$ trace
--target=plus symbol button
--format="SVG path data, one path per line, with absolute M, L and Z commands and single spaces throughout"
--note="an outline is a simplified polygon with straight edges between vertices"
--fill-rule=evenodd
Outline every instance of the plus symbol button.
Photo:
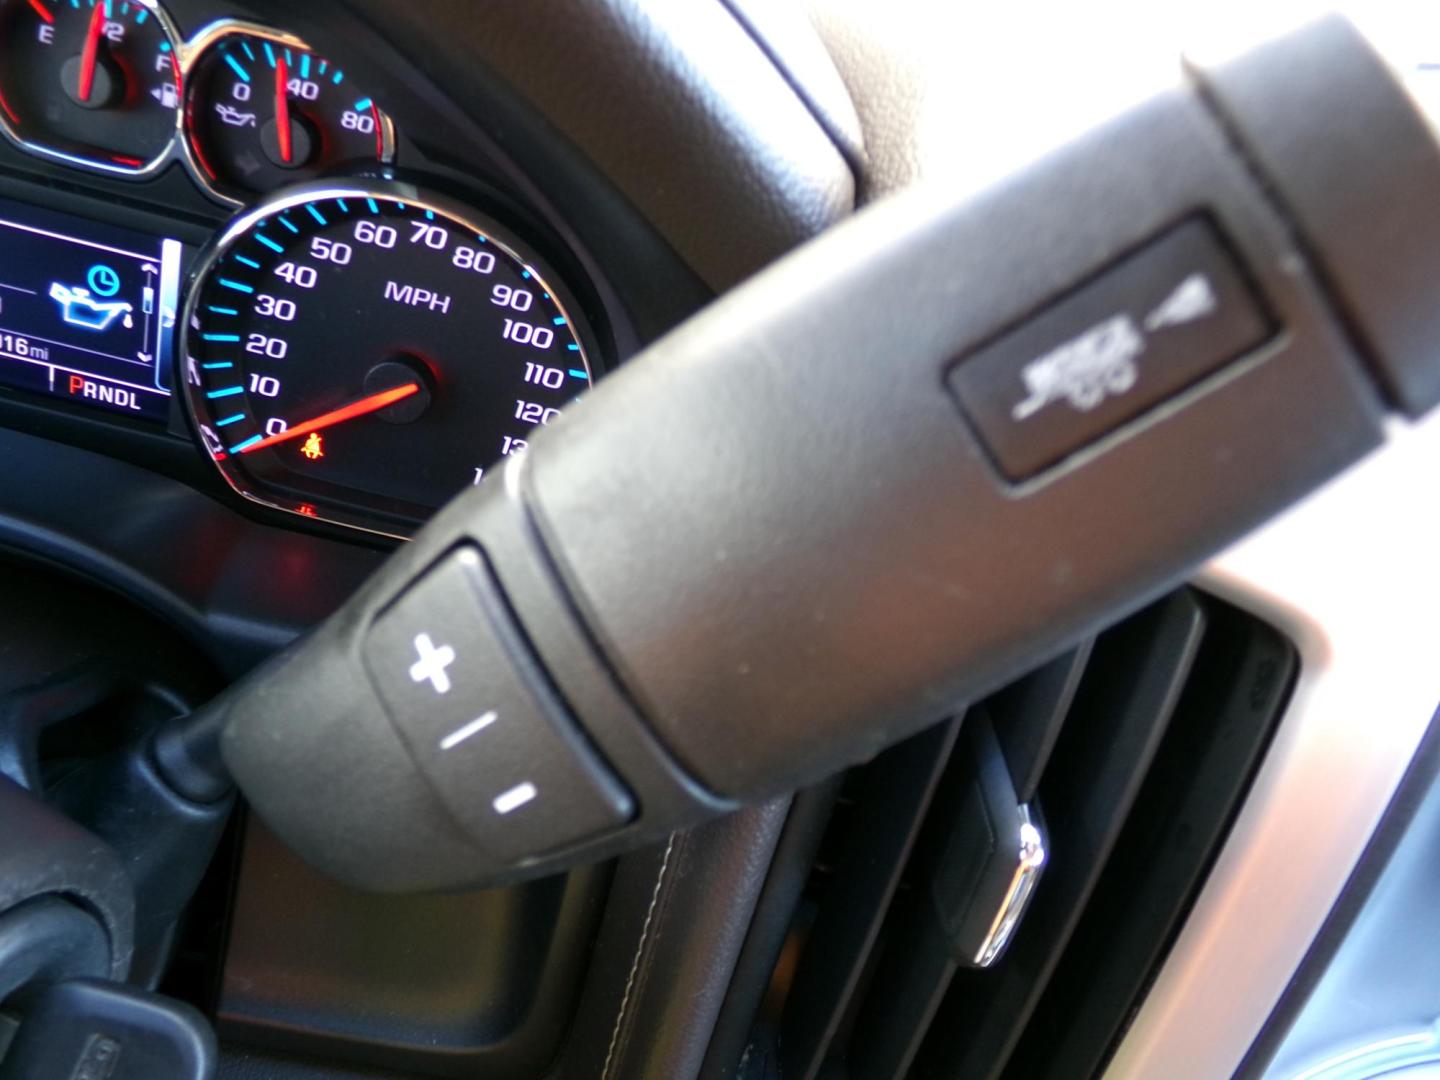
M 429 682 L 437 694 L 446 694 L 451 688 L 452 684 L 448 674 L 448 668 L 456 660 L 456 652 L 448 645 L 435 646 L 429 634 L 421 633 L 414 638 L 414 644 L 419 659 L 408 669 L 413 682 L 418 683 Z

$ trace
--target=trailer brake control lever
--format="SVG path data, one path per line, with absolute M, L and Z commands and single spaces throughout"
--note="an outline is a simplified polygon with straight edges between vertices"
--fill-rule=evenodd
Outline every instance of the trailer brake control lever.
M 215 704 L 203 720 L 254 809 L 306 859 L 341 879 L 383 891 L 498 884 L 597 859 L 839 770 L 949 714 L 1174 586 L 1206 558 L 1377 446 L 1388 409 L 1418 417 L 1440 397 L 1440 157 L 1425 120 L 1351 25 L 1330 18 L 1213 68 L 1188 68 L 1174 85 L 979 193 L 917 188 L 866 210 L 721 300 L 609 377 L 493 479 L 456 499 L 324 626 Z

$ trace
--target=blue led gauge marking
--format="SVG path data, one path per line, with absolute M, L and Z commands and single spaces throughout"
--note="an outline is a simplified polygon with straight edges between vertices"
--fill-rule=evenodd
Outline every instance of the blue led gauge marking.
M 227 53 L 224 57 L 225 61 L 238 77 L 247 83 L 251 82 L 251 75 L 240 63 L 233 55 Z

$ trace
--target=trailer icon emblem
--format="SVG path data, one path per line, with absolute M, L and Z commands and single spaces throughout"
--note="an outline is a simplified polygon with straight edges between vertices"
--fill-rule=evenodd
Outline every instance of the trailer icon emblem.
M 1208 317 L 1218 310 L 1219 302 L 1213 285 L 1205 274 L 1197 272 L 1187 276 L 1145 320 L 1145 329 L 1153 334 L 1163 329 L 1188 324 Z
M 1088 412 L 1096 408 L 1108 397 L 1122 395 L 1134 387 L 1140 374 L 1135 360 L 1144 352 L 1145 344 L 1141 331 L 1128 314 L 1111 317 L 1025 365 L 1020 373 L 1028 396 L 1013 407 L 1011 414 L 1015 421 L 1024 421 L 1057 401 L 1065 401 L 1077 411 Z

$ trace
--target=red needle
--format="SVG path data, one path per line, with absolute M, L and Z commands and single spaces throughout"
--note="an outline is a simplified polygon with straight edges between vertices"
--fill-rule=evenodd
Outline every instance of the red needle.
M 275 101 L 275 112 L 279 150 L 282 162 L 288 165 L 292 162 L 293 151 L 288 100 L 288 64 L 282 55 L 278 61 L 276 68 Z
M 395 388 L 374 394 L 305 422 L 245 447 L 240 453 L 250 453 L 377 411 L 419 392 L 421 388 L 418 383 L 408 383 Z
M 107 0 L 96 0 L 88 27 L 82 54 L 77 89 L 79 99 L 83 102 L 89 102 L 93 90 L 99 43 L 105 24 L 105 7 Z

